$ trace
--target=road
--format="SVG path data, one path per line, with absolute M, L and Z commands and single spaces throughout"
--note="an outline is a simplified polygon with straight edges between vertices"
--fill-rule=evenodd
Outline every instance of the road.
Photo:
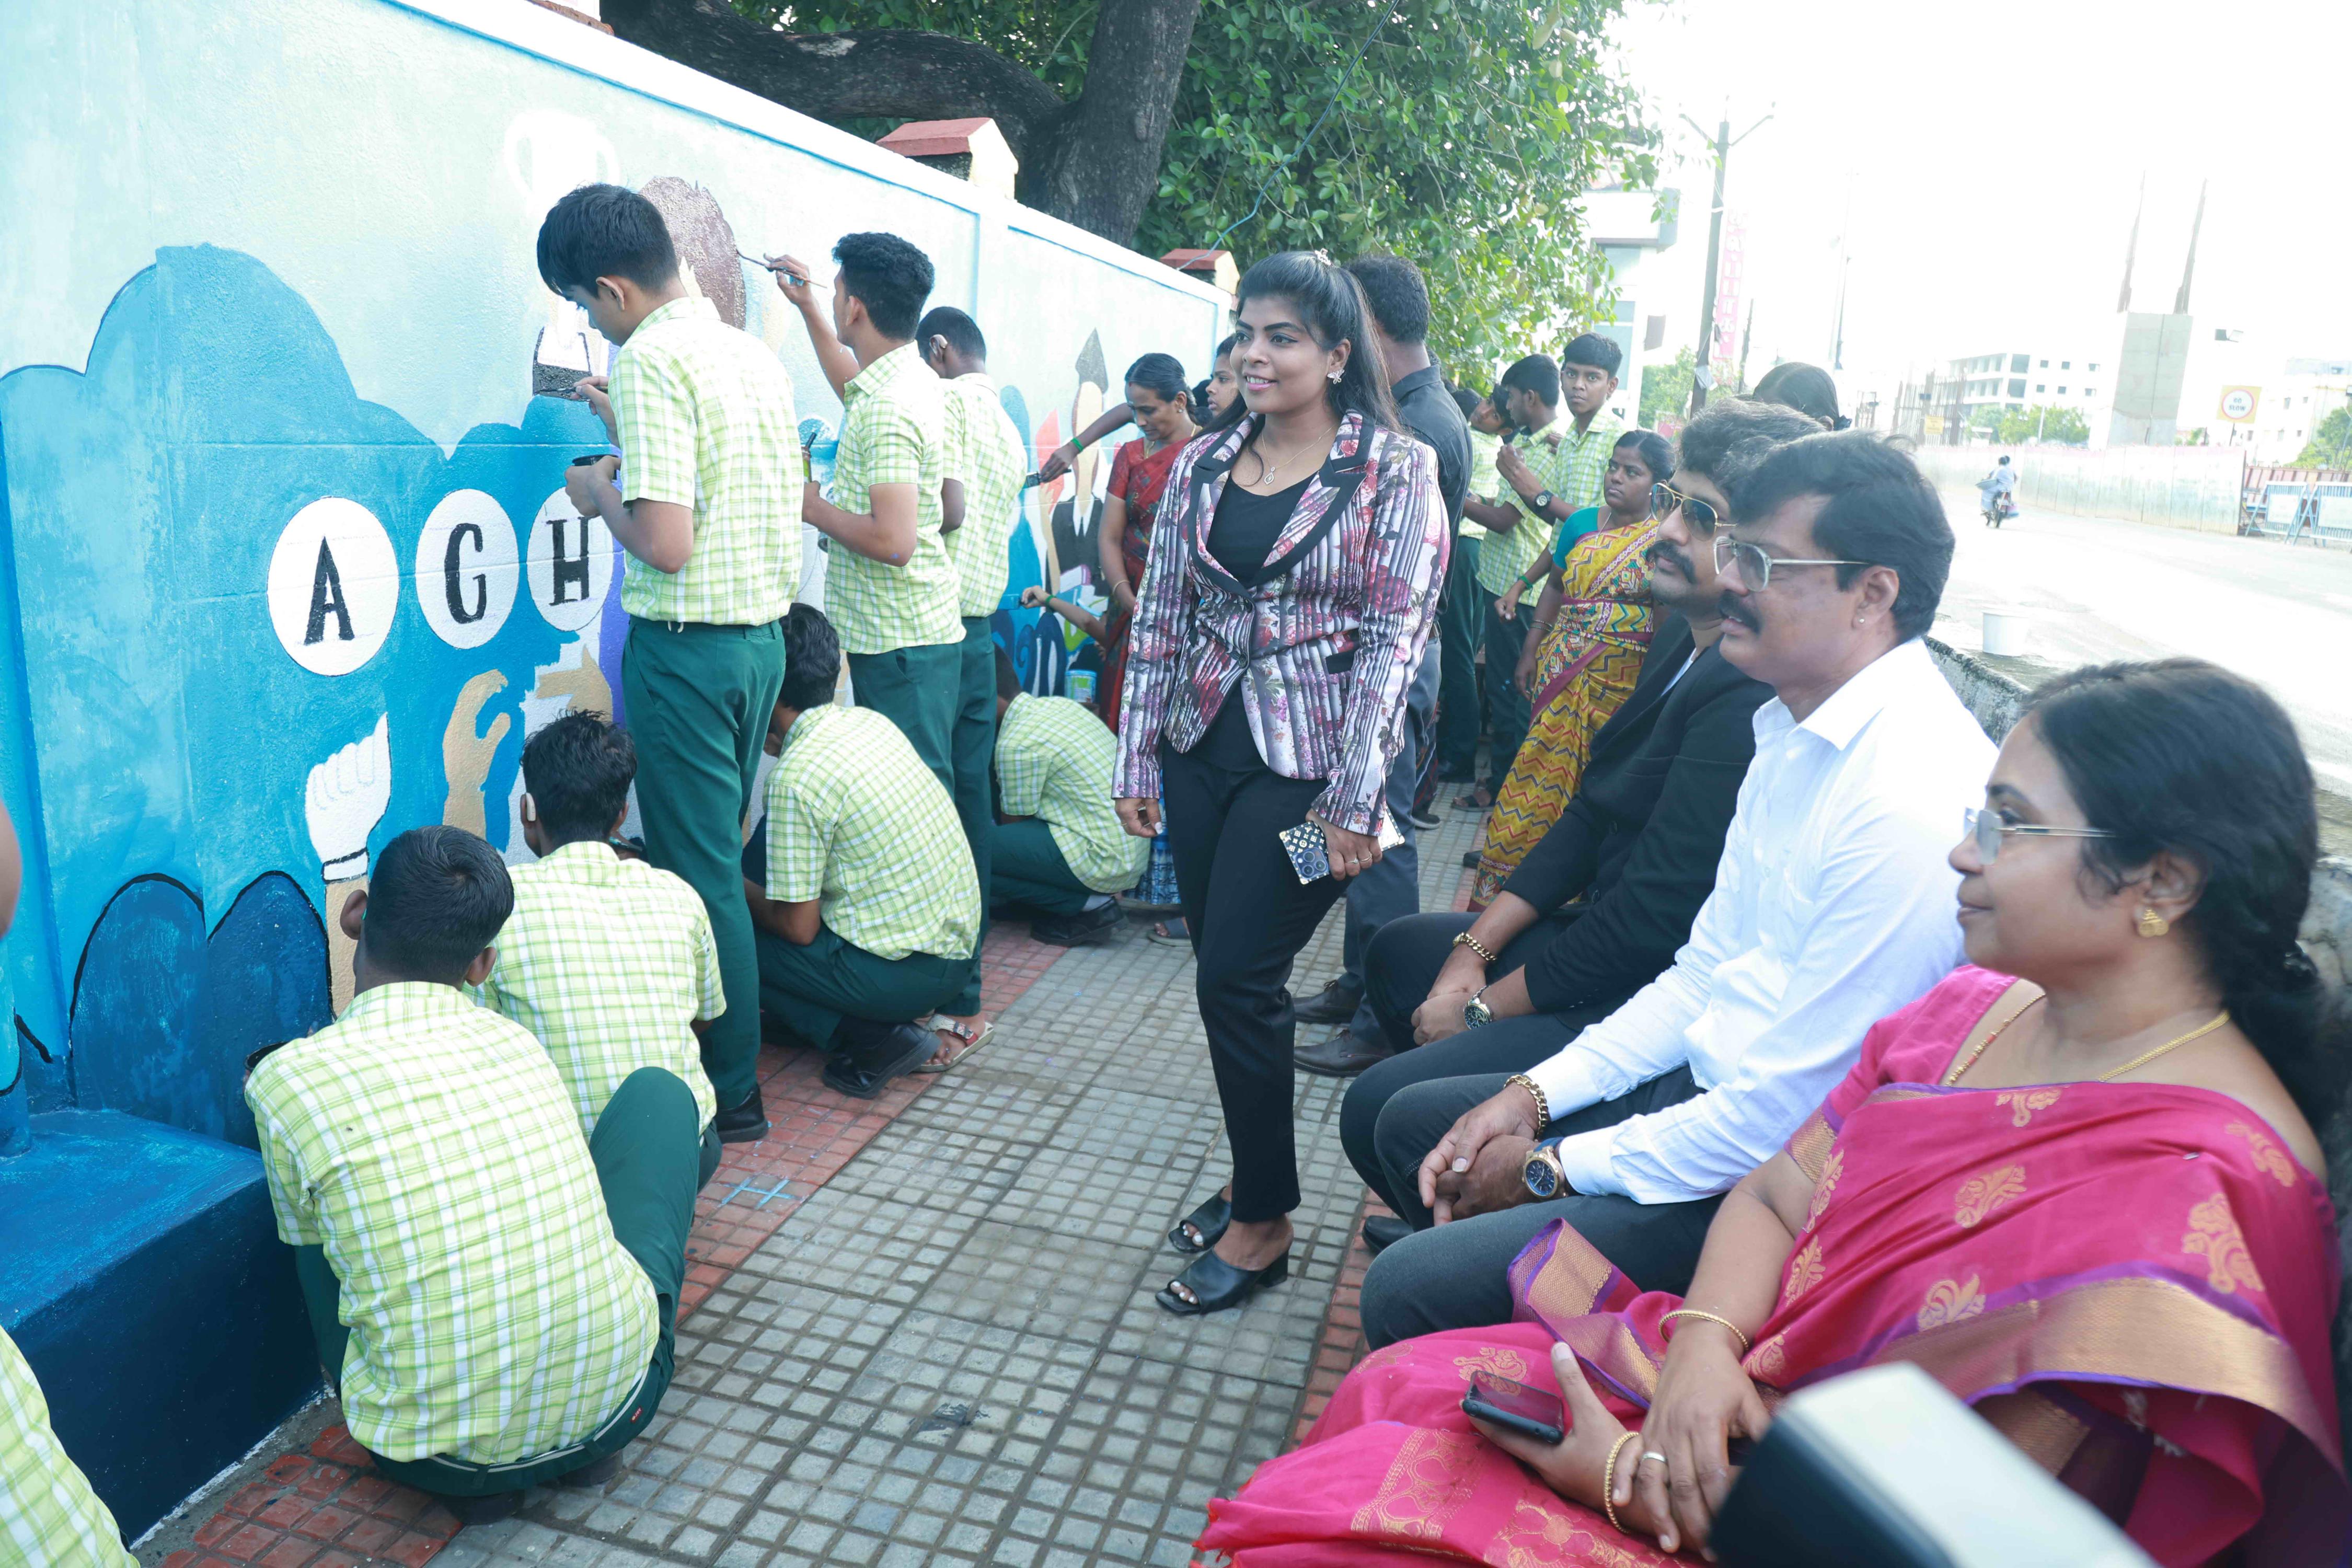
M 2089 662 L 2185 654 L 2209 658 L 2263 684 L 2293 715 L 2323 790 L 2347 799 L 2324 803 L 2326 816 L 2352 822 L 2352 552 L 2175 530 L 2117 520 L 2024 511 L 1997 531 L 1983 527 L 1974 489 L 1951 489 L 1943 496 L 1958 543 L 1935 635 L 1957 647 L 1979 653 L 1985 609 L 2022 609 L 2032 619 L 2030 659 L 1993 661 L 2023 679 Z

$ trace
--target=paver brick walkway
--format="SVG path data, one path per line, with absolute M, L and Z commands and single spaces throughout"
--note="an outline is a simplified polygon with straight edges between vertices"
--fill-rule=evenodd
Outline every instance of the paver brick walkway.
M 436 1552 L 404 1540 L 404 1557 L 448 1568 L 537 1563 L 577 1568 L 795 1568 L 803 1564 L 1184 1564 L 1208 1501 L 1291 1443 L 1360 1349 L 1353 1311 L 1365 1258 L 1353 1235 L 1366 1199 L 1337 1138 L 1341 1081 L 1300 1076 L 1297 1115 L 1301 1189 L 1290 1280 L 1240 1310 L 1197 1321 L 1171 1318 L 1150 1298 L 1182 1264 L 1163 1236 L 1229 1169 L 1187 952 L 1148 942 L 1132 923 L 1113 946 L 1056 952 L 1006 927 L 992 938 L 992 968 L 1026 984 L 985 1052 L 940 1079 L 904 1081 L 870 1107 L 806 1093 L 814 1060 L 778 1057 L 766 1090 L 776 1135 L 730 1154 L 698 1209 L 676 1378 L 660 1415 L 604 1489 L 534 1489 L 517 1519 L 460 1531 Z M 1422 835 L 1423 908 L 1453 908 L 1474 821 L 1451 810 L 1439 832 Z M 1293 975 L 1302 998 L 1339 970 L 1341 925 L 1336 908 Z

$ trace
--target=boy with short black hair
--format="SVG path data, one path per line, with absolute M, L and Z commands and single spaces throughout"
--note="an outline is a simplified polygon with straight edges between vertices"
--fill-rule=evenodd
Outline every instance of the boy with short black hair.
M 968 845 L 949 793 L 897 727 L 880 713 L 833 702 L 840 657 L 838 639 L 823 613 L 797 605 L 786 620 L 787 674 L 771 724 L 771 747 L 779 758 L 767 784 L 764 886 L 747 881 L 746 892 L 760 931 L 762 1005 L 778 1023 L 828 1056 L 824 1083 L 853 1098 L 874 1099 L 892 1078 L 922 1068 L 937 1052 L 937 1037 L 919 1023 L 963 987 L 976 946 L 982 897 Z
M 737 864 L 740 823 L 751 802 L 766 723 L 782 675 L 781 620 L 799 580 L 802 461 L 789 376 L 762 342 L 720 321 L 710 302 L 690 294 L 661 215 L 644 196 L 615 184 L 574 189 L 551 208 L 539 233 L 538 263 L 547 286 L 583 307 L 601 333 L 621 347 L 610 382 L 592 376 L 579 385 L 623 452 L 627 496 L 615 488 L 614 458 L 570 468 L 565 492 L 584 516 L 600 516 L 629 553 L 620 597 L 631 621 L 622 676 L 627 715 L 644 762 L 637 786 L 648 859 L 692 886 L 709 910 L 729 1005 L 703 1037 L 701 1053 L 719 1110 L 716 1126 L 723 1142 L 754 1141 L 768 1131 L 757 1080 L 757 963 Z
M 1033 912 L 1032 935 L 1051 946 L 1087 945 L 1105 942 L 1123 919 L 1113 896 L 1136 886 L 1149 866 L 1151 842 L 1128 834 L 1116 815 L 1110 784 L 1117 756 L 1117 739 L 1086 706 L 1068 699 L 1024 694 L 1010 658 L 1000 648 L 994 654 L 995 706 L 1000 721 L 994 764 L 1004 820 L 994 823 L 991 902 Z
M 788 255 L 771 260 L 781 290 L 799 310 L 819 363 L 845 405 L 830 501 L 811 483 L 802 500 L 803 516 L 834 542 L 826 570 L 824 603 L 848 661 L 856 703 L 889 717 L 945 788 L 954 791 L 953 742 L 964 635 L 959 574 L 945 540 L 944 490 L 949 478 L 946 395 L 941 379 L 926 370 L 914 339 L 935 275 L 922 251 L 894 234 L 867 232 L 844 235 L 832 252 L 838 265 L 829 318 L 819 312 L 808 267 Z
M 510 868 L 515 907 L 498 935 L 496 964 L 475 994 L 483 1004 L 530 1030 L 544 1045 L 572 1096 L 584 1135 L 591 1135 L 614 1091 L 639 1067 L 666 1068 L 692 1090 L 704 1132 L 700 1177 L 706 1183 L 719 1161 L 713 1091 L 701 1064 L 697 1022 L 723 1016 L 726 1003 L 711 927 L 701 899 L 681 879 L 644 861 L 620 858 L 609 841 L 624 817 L 636 763 L 631 736 L 597 712 L 575 711 L 560 716 L 532 736 L 521 753 L 523 837 L 538 860 Z
M 379 857 L 370 888 L 347 900 L 340 920 L 356 944 L 354 1001 L 334 1024 L 263 1057 L 246 1082 L 279 1233 L 291 1247 L 320 1351 L 351 1431 L 387 1478 L 447 1498 L 500 1500 L 459 1509 L 471 1521 L 507 1513 L 520 1489 L 563 1477 L 593 1476 L 652 1418 L 672 1373 L 674 1324 L 696 1189 L 698 1107 L 688 1086 L 664 1068 L 638 1068 L 612 1096 L 585 1143 L 571 1095 L 541 1045 L 521 1027 L 469 1001 L 460 987 L 482 983 L 497 962 L 492 943 L 513 909 L 509 879 L 496 852 L 474 835 L 437 825 L 401 833 Z

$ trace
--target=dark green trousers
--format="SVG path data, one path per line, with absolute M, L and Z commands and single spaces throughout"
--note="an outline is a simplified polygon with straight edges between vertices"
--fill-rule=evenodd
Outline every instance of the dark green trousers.
M 1486 686 L 1490 722 L 1489 787 L 1499 793 L 1531 721 L 1531 694 L 1519 689 L 1513 674 L 1533 625 L 1533 607 L 1523 605 L 1517 617 L 1504 618 L 1496 606 L 1486 617 Z
M 757 933 L 762 1006 L 780 1023 L 816 1049 L 829 1050 L 844 1017 L 889 1024 L 923 1021 L 954 997 L 967 980 L 971 960 L 915 952 L 896 960 L 886 959 L 850 943 L 822 925 L 814 941 L 803 948 L 763 930 Z
M 1080 913 L 1094 892 L 1071 871 L 1044 819 L 1031 817 L 992 825 L 992 868 L 989 900 L 1002 906 L 1066 916 Z
M 698 1109 L 688 1086 L 667 1069 L 646 1067 L 628 1076 L 608 1102 L 588 1143 L 615 1239 L 644 1269 L 656 1294 L 658 1335 L 654 1354 L 639 1384 L 604 1423 L 580 1442 L 543 1454 L 493 1466 L 441 1456 L 403 1461 L 374 1455 L 375 1466 L 387 1479 L 443 1496 L 477 1497 L 539 1485 L 613 1453 L 643 1432 L 657 1410 L 674 1372 L 676 1319 L 703 1151 Z M 319 1246 L 296 1247 L 296 1267 L 322 1363 L 338 1394 L 350 1332 L 340 1318 L 340 1281 Z
M 1492 597 L 1476 582 L 1481 540 L 1457 537 L 1454 542 L 1439 627 L 1441 645 L 1438 770 L 1444 778 L 1470 778 L 1475 771 L 1477 743 L 1486 718 L 1481 679 L 1475 661 L 1491 613 Z
M 961 699 L 962 643 L 897 648 L 879 654 L 846 654 L 856 704 L 883 713 L 898 728 L 951 796 L 955 791 L 954 749 L 956 720 Z
M 978 1015 L 982 1006 L 982 955 L 987 932 L 993 815 L 993 752 L 997 736 L 995 647 L 988 617 L 965 617 L 958 703 L 952 734 L 953 797 L 973 858 L 982 899 L 980 931 L 965 987 L 944 1007 L 958 1017 Z
M 758 968 L 740 871 L 741 825 L 749 806 L 765 734 L 783 679 L 783 646 L 780 623 L 740 626 L 654 622 L 633 617 L 623 665 L 624 691 L 638 763 L 636 788 L 649 861 L 681 877 L 702 896 L 711 922 L 728 1004 L 701 1038 L 702 1059 L 721 1110 L 741 1103 L 756 1088 Z

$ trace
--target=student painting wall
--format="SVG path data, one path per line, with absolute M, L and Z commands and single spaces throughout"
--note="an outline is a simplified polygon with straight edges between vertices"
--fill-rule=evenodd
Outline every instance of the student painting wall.
M 940 278 L 934 298 L 981 321 L 1008 411 L 1041 453 L 1102 405 L 1101 364 L 1161 348 L 1203 367 L 1222 328 L 1219 295 L 1154 263 L 519 0 L 91 0 L 73 6 L 0 6 L 0 197 L 15 218 L 0 255 L 0 791 L 25 846 L 26 891 L 0 955 L 0 1203 L 26 1218 L 0 1249 L 0 1324 L 45 1323 L 26 1354 L 68 1391 L 60 1436 L 134 1531 L 258 1437 L 312 1370 L 274 1245 L 239 1084 L 250 1051 L 319 1027 L 349 989 L 348 955 L 332 916 L 390 837 L 426 821 L 467 826 L 520 860 L 519 753 L 528 734 L 568 709 L 620 707 L 618 546 L 564 502 L 564 468 L 604 441 L 586 405 L 559 395 L 611 352 L 537 277 L 533 239 L 547 206 L 580 182 L 614 179 L 646 192 L 668 218 L 695 289 L 784 358 L 801 415 L 829 432 L 841 413 L 773 282 L 740 253 L 825 256 L 842 232 L 887 227 L 925 247 Z M 1006 605 L 1090 528 L 1107 462 L 1077 482 L 1024 492 Z M 71 1205 L 103 1184 L 75 1161 L 140 1172 L 138 1217 L 79 1226 Z M 213 1337 L 184 1353 L 139 1314 L 170 1311 Z M 1035 612 L 1006 609 L 999 636 L 1034 664 Z M 70 1305 L 95 1288 L 113 1293 L 115 1319 Z M 251 1385 L 223 1399 L 221 1369 L 252 1367 Z M 200 1164 L 210 1197 L 163 1188 Z M 110 1321 L 117 1343 L 79 1332 Z

